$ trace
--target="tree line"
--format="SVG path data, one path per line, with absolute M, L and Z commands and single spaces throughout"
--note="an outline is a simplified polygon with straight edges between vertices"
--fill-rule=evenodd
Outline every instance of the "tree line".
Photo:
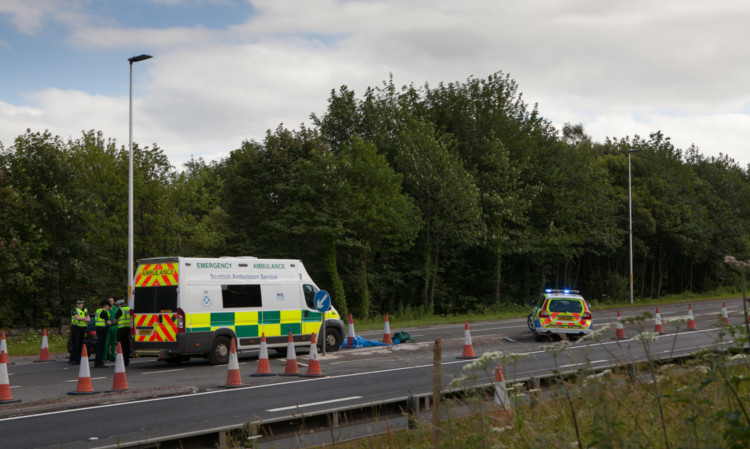
M 446 314 L 481 311 L 526 302 L 546 287 L 574 287 L 591 300 L 624 301 L 629 295 L 628 213 L 628 150 L 639 149 L 632 156 L 633 251 L 635 296 L 648 297 L 737 286 L 738 279 L 722 262 L 724 255 L 750 255 L 750 170 L 727 156 L 705 157 L 694 147 L 678 150 L 662 132 L 593 142 L 581 125 L 566 125 L 558 131 L 536 108 L 525 103 L 515 81 L 500 71 L 484 79 L 470 78 L 463 82 L 397 88 L 390 79 L 358 96 L 346 86 L 331 91 L 325 113 L 311 116 L 311 127 L 269 129 L 263 141 L 245 140 L 222 161 L 191 160 L 177 171 L 160 147 L 134 145 L 134 241 L 136 258 L 177 255 L 215 257 L 228 255 L 302 259 L 319 286 L 329 291 L 339 312 L 362 317 L 385 313 Z M 127 290 L 127 195 L 128 149 L 94 130 L 67 141 L 45 132 L 27 130 L 8 147 L 0 146 L 0 327 L 44 326 L 58 323 L 79 296 L 91 305 L 107 295 L 125 298 Z

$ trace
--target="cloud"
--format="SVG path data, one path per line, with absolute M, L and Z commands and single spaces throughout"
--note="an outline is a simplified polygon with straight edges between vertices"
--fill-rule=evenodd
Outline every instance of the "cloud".
M 70 0 L 65 1 L 55 0 L 3 0 L 0 4 L 0 15 L 8 16 L 12 25 L 21 33 L 31 36 L 36 36 L 41 32 L 46 30 L 48 26 L 59 24 L 71 27 L 85 23 L 91 15 L 84 12 L 80 1 Z
M 595 140 L 661 131 L 683 150 L 694 143 L 706 154 L 726 153 L 745 164 L 749 163 L 750 93 L 745 87 L 750 76 L 750 28 L 750 2 L 727 0 L 718 5 L 697 1 L 676 0 L 619 2 L 575 0 L 562 3 L 483 0 L 346 1 L 342 0 L 301 1 L 251 0 L 252 14 L 220 29 L 192 25 L 163 28 L 118 24 L 115 17 L 97 17 L 77 2 L 41 1 L 32 8 L 22 0 L 7 0 L 0 5 L 0 13 L 10 14 L 17 28 L 37 32 L 46 20 L 67 24 L 66 42 L 80 52 L 124 51 L 124 57 L 146 51 L 155 58 L 134 65 L 134 139 L 141 144 L 158 143 L 177 167 L 192 155 L 210 159 L 239 147 L 243 140 L 262 140 L 266 131 L 282 124 L 295 129 L 313 113 L 324 113 L 330 91 L 346 84 L 360 96 L 368 86 L 379 86 L 393 74 L 395 85 L 464 81 L 471 76 L 482 78 L 499 71 L 511 74 L 528 104 L 538 103 L 540 113 L 555 124 L 580 123 Z M 0 141 L 19 134 L 18 129 L 49 129 L 66 137 L 94 128 L 126 145 L 128 100 L 120 93 L 99 96 L 79 91 L 47 89 L 32 94 L 33 104 L 27 107 L 0 103 Z M 210 2 L 151 0 L 176 11 Z M 68 18 L 55 15 L 68 8 Z

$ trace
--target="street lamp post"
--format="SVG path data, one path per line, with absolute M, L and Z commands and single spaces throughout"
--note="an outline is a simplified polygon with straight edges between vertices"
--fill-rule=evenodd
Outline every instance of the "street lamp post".
M 128 183 L 128 277 L 128 305 L 132 308 L 132 303 L 131 298 L 133 286 L 134 255 L 133 232 L 133 138 L 133 97 L 132 93 L 133 89 L 133 63 L 152 58 L 152 55 L 142 54 L 128 58 L 130 69 L 129 98 L 129 160 Z
M 641 151 L 643 149 L 630 149 L 628 152 L 628 188 L 629 210 L 629 294 L 630 304 L 633 304 L 633 243 L 632 212 L 632 195 L 631 172 L 631 153 Z

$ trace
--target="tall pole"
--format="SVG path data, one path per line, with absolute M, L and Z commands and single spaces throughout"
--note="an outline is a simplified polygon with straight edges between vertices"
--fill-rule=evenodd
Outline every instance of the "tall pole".
M 132 308 L 132 301 L 131 299 L 133 287 L 134 256 L 133 209 L 133 94 L 133 63 L 152 58 L 150 55 L 143 54 L 128 58 L 130 68 L 129 85 L 129 159 L 128 182 L 128 270 L 127 274 L 128 278 L 128 305 Z
M 632 149 L 628 151 L 628 188 L 629 210 L 629 298 L 630 304 L 633 304 L 633 282 L 634 278 L 633 271 L 633 238 L 632 215 L 632 193 L 631 170 L 631 153 L 641 151 L 641 149 Z

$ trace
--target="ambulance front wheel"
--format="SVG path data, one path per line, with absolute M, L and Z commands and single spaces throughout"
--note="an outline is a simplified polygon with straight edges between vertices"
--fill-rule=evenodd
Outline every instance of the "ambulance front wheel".
M 339 329 L 330 327 L 326 327 L 326 333 L 325 337 L 326 343 L 326 352 L 330 352 L 337 351 L 340 347 L 343 341 L 343 338 Z
M 212 364 L 216 365 L 227 364 L 229 360 L 230 350 L 230 339 L 224 336 L 221 336 L 214 339 L 209 355 L 209 359 Z

